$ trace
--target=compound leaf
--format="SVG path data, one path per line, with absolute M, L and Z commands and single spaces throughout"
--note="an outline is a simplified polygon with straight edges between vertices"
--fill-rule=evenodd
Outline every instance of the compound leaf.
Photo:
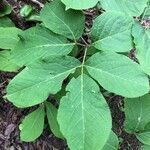
M 140 16 L 144 10 L 144 9 L 147 5 L 148 0 L 100 0 L 103 10 L 104 8 L 107 11 L 115 11 L 119 13 L 120 13 L 120 12 L 130 16 Z
M 18 34 L 22 31 L 21 30 L 17 28 L 13 27 L 0 27 L 0 48 L 3 49 L 13 49 L 16 45 L 19 40 Z
M 47 3 L 41 12 L 41 19 L 46 27 L 53 31 L 54 32 L 58 34 L 60 34 L 68 38 L 73 39 L 77 39 L 82 35 L 84 28 L 84 24 L 85 18 L 82 12 L 78 11 L 72 10 L 65 11 L 65 7 L 61 2 L 60 0 L 56 0 L 50 3 Z
M 136 97 L 141 96 L 149 92 L 149 83 L 148 78 L 142 71 L 137 63 L 135 63 L 127 57 L 119 54 L 113 53 L 107 52 L 109 53 L 104 52 L 100 52 L 98 53 L 97 53 L 90 58 L 89 59 L 86 64 L 86 67 L 89 73 L 93 78 L 97 80 L 102 87 L 109 91 L 125 97 Z
M 115 12 L 108 12 L 104 13 L 98 17 L 96 19 L 93 25 L 91 35 L 92 33 L 93 43 L 94 41 L 93 45 L 94 47 L 100 50 L 107 51 L 126 52 L 131 50 L 133 46 L 132 45 L 131 29 L 133 22 L 131 18 L 123 14 Z
M 58 120 L 60 127 L 61 131 L 67 140 L 69 146 L 71 150 L 98 150 L 102 148 L 105 144 L 108 138 L 111 131 L 111 118 L 110 111 L 106 102 L 99 90 L 99 88 L 95 81 L 86 75 L 82 74 L 78 78 L 74 78 L 72 79 L 67 87 L 66 91 L 68 91 L 68 92 L 65 97 L 61 98 L 60 105 L 58 111 Z
M 141 67 L 145 72 L 146 73 L 150 75 L 150 66 L 149 68 L 150 64 L 150 29 L 147 29 L 147 30 L 143 28 L 140 24 L 136 23 L 135 23 L 133 27 L 133 29 L 132 33 L 134 37 L 134 39 L 136 50 L 136 56 L 141 66 Z
M 15 48 L 12 52 L 12 60 L 16 63 L 20 65 L 24 65 L 32 63 L 37 60 L 37 59 L 42 58 L 49 56 L 55 56 L 66 55 L 69 53 L 70 53 L 74 46 L 74 43 L 69 43 L 66 38 L 63 37 L 55 34 L 49 30 L 44 27 L 40 26 L 39 26 L 26 30 L 21 36 L 21 38 L 19 42 Z
M 64 138 L 61 132 L 60 133 L 60 129 L 57 119 L 57 111 L 56 107 L 53 106 L 50 102 L 46 102 L 46 108 L 47 112 L 46 110 L 47 114 L 48 122 L 51 130 L 54 134 L 56 137 L 64 139 L 62 138 Z
M 44 60 L 39 60 L 25 68 L 24 70 L 13 79 L 12 79 L 7 88 L 7 93 L 6 97 L 7 97 L 9 101 L 13 102 L 15 106 L 22 107 L 27 107 L 35 105 L 41 103 L 47 99 L 50 93 L 51 94 L 56 94 L 61 88 L 62 83 L 65 78 L 71 73 L 75 71 L 75 70 L 80 64 L 78 60 L 74 58 L 65 56 L 63 57 L 57 57 L 59 58 L 50 57 Z
M 43 131 L 44 126 L 44 122 L 45 114 L 44 107 L 43 105 L 41 106 L 37 109 L 25 117 L 25 118 L 20 126 L 20 130 L 21 130 L 20 136 L 22 141 L 29 142 L 33 141 L 41 135 Z
M 0 71 L 6 71 L 10 72 L 17 71 L 19 68 L 19 66 L 18 66 L 11 61 L 10 58 L 10 51 L 6 50 L 2 51 L 0 51 Z
M 83 1 L 79 0 L 71 0 L 73 1 L 67 0 L 60 0 L 66 5 L 66 9 L 70 9 L 70 8 L 79 10 L 91 8 L 95 6 L 98 2 L 100 0 L 81 0 Z

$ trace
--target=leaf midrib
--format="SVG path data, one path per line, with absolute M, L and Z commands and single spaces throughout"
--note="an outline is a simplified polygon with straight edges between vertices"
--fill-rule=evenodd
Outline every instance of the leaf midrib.
M 70 27 L 62 20 L 55 14 L 53 10 L 50 11 L 55 15 L 57 19 L 61 21 L 67 28 L 71 33 L 73 37 L 74 41 L 76 39 L 74 34 Z
M 39 120 L 39 117 L 40 117 L 42 111 L 43 111 L 43 106 L 41 108 L 39 108 L 40 110 L 38 111 L 38 113 L 35 119 L 31 126 L 30 129 L 32 129 L 37 121 L 37 120 Z M 32 130 L 31 131 L 32 131 Z
M 48 47 L 52 47 L 65 46 L 63 47 L 68 46 L 74 46 L 76 44 L 74 43 L 69 43 L 67 44 L 48 44 L 36 46 L 30 47 L 28 47 L 28 49 L 37 48 Z
M 82 91 L 84 91 L 83 87 L 84 89 L 83 82 L 84 82 L 83 79 L 83 72 L 81 75 L 81 101 L 82 115 L 82 122 L 83 120 L 82 127 L 84 132 L 85 132 L 85 122 L 84 109 L 84 102 L 83 98 L 84 92 Z M 83 145 L 85 149 L 85 135 L 83 132 L 83 137 L 82 135 L 83 141 Z M 83 67 L 83 66 L 82 65 L 82 67 Z
M 17 89 L 17 92 L 13 92 L 12 94 L 6 95 L 6 97 L 10 97 L 15 94 L 17 93 L 21 93 L 20 92 L 32 87 L 33 89 L 33 87 L 38 85 L 39 84 L 46 82 L 48 82 L 48 81 L 56 78 L 67 73 L 71 72 L 77 68 L 80 66 L 78 66 L 76 67 L 71 69 L 66 71 L 66 72 L 61 73 L 49 79 L 47 79 L 43 81 L 37 83 L 33 85 L 20 90 L 18 91 Z
M 114 38 L 112 37 L 120 34 L 121 34 L 125 32 L 130 31 L 130 29 L 126 29 L 128 30 L 125 30 L 121 32 L 107 36 L 98 40 L 93 43 L 93 45 L 98 44 L 96 43 L 100 44 L 98 43 L 104 40 L 110 38 Z
M 113 77 L 115 77 L 123 80 L 128 82 L 132 80 L 128 80 L 119 76 L 115 75 L 112 74 L 108 72 L 98 68 L 96 68 L 86 65 L 88 67 L 94 70 L 98 70 L 100 72 L 105 73 Z M 143 87 L 143 84 L 141 84 L 138 82 L 135 81 L 133 82 Z

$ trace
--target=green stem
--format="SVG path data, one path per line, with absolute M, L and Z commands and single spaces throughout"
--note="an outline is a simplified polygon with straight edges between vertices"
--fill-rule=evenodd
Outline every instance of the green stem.
M 80 43 L 76 43 L 77 45 L 85 47 L 86 45 Z
M 84 53 L 82 64 L 81 67 L 81 74 L 83 74 L 84 70 L 84 65 L 87 53 L 87 46 Z
M 88 44 L 84 39 L 82 36 L 81 38 L 85 45 L 89 45 Z

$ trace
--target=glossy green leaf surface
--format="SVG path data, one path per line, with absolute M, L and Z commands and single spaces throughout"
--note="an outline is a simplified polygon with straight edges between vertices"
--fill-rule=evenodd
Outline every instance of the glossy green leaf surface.
M 104 52 L 100 52 L 95 54 L 90 58 L 88 60 L 86 63 L 86 67 L 89 73 L 93 78 L 97 80 L 102 87 L 109 91 L 125 97 L 136 97 L 141 96 L 149 92 L 149 83 L 148 78 L 140 68 L 139 65 L 134 62 L 127 57 L 119 54 L 113 53 L 107 52 L 109 53 Z
M 22 141 L 29 142 L 34 141 L 42 134 L 44 126 L 44 121 L 45 115 L 44 106 L 40 106 L 39 108 L 27 115 L 20 126 L 21 132 L 20 136 Z
M 73 10 L 70 10 L 66 11 L 65 9 L 65 5 L 60 2 L 62 1 L 58 0 L 53 1 L 55 2 L 47 3 L 41 12 L 41 19 L 46 27 L 53 31 L 54 32 L 58 34 L 60 34 L 68 38 L 73 39 L 77 39 L 82 35 L 84 28 L 84 24 L 85 18 L 82 12 Z
M 82 74 L 82 75 L 75 79 L 75 78 L 72 79 L 66 89 L 68 91 L 66 95 L 66 96 L 61 99 L 59 108 L 58 113 L 58 120 L 60 127 L 61 131 L 67 140 L 68 146 L 69 146 L 71 150 L 98 150 L 103 148 L 109 137 L 109 135 L 111 131 L 111 117 L 109 109 L 107 104 L 104 98 L 100 92 L 98 86 L 93 79 L 92 79 L 86 75 Z
M 13 103 L 17 106 L 27 107 L 35 105 L 41 103 L 47 99 L 50 93 L 51 94 L 56 94 L 61 88 L 62 83 L 63 81 L 69 74 L 74 72 L 76 68 L 80 65 L 79 61 L 74 58 L 68 56 L 64 57 L 56 58 L 50 57 L 52 58 L 47 58 L 47 60 L 40 60 L 27 67 L 13 79 L 12 79 L 7 88 L 7 96 L 6 94 L 7 99 Z

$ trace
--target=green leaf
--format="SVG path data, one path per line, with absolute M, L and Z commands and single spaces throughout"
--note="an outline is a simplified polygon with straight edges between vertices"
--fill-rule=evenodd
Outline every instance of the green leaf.
M 118 150 L 119 146 L 119 141 L 117 135 L 112 131 L 110 134 L 109 138 L 106 143 L 104 147 L 103 146 L 102 150 Z
M 66 55 L 71 52 L 75 44 L 73 43 L 69 43 L 66 38 L 63 37 L 55 34 L 49 30 L 41 26 L 37 26 L 27 30 L 21 35 L 21 38 L 18 44 L 12 52 L 12 58 L 15 63 L 22 65 L 24 65 L 32 63 L 38 59 L 50 56 L 55 56 Z
M 0 18 L 0 27 L 14 27 L 14 23 L 7 17 L 4 17 Z
M 87 58 L 89 55 L 89 57 L 98 52 L 99 52 L 99 50 L 92 46 L 88 48 L 87 51 Z
M 45 60 L 40 60 L 32 64 L 27 67 L 10 82 L 7 88 L 7 93 L 6 98 L 7 96 L 8 100 L 14 103 L 14 105 L 18 106 L 27 107 L 35 105 L 41 103 L 47 99 L 50 93 L 51 94 L 56 94 L 61 88 L 61 87 L 63 81 L 69 74 L 74 72 L 75 70 L 80 64 L 78 60 L 74 58 L 65 56 L 64 57 L 60 57 L 56 58 L 50 57 Z
M 142 97 L 131 99 L 125 99 L 125 114 L 126 118 L 125 123 L 125 130 L 131 133 L 135 133 L 140 131 L 144 131 L 145 130 L 145 126 L 150 122 L 150 115 L 147 114 L 149 114 L 150 106 L 150 95 L 148 94 Z
M 22 31 L 19 29 L 14 27 L 10 27 L 4 28 L 5 27 L 0 27 L 0 48 L 3 49 L 13 49 L 18 41 L 19 41 L 19 39 L 18 34 Z
M 12 7 L 6 2 L 8 1 L 2 0 L 1 0 L 0 4 L 1 2 L 0 9 L 0 17 L 2 17 L 11 13 L 12 9 Z
M 149 6 L 146 8 L 146 10 L 145 10 L 144 18 L 149 18 L 150 17 L 150 4 L 149 4 Z M 150 2 L 149 2 L 150 3 Z
M 140 16 L 144 10 L 144 9 L 147 5 L 148 0 L 100 0 L 103 10 L 104 8 L 107 11 L 115 11 L 119 13 L 120 13 L 120 12 L 130 16 Z
M 100 50 L 106 51 L 125 52 L 129 51 L 133 48 L 132 44 L 131 29 L 133 22 L 131 18 L 123 14 L 116 12 L 107 12 L 105 13 L 104 13 L 98 17 L 96 19 L 94 23 L 92 28 L 92 32 L 93 44 L 94 47 Z
M 146 145 L 150 145 L 150 119 L 149 115 L 145 115 L 149 113 L 150 108 L 149 99 L 150 101 L 150 96 L 149 94 L 145 95 L 145 96 L 133 99 L 125 99 L 125 113 L 126 117 L 125 124 L 125 129 L 127 132 L 134 133 L 139 141 L 144 144 Z M 147 148 L 143 148 L 141 149 L 145 149 Z
M 41 19 L 46 27 L 53 31 L 54 32 L 58 34 L 60 34 L 68 38 L 73 39 L 77 39 L 83 34 L 84 26 L 84 22 L 85 18 L 82 12 L 78 11 L 72 10 L 65 11 L 65 6 L 59 1 L 61 0 L 56 0 L 52 2 L 49 4 L 48 2 L 42 10 L 41 13 Z
M 51 130 L 54 134 L 56 137 L 64 139 L 64 138 L 61 132 L 60 133 L 60 129 L 57 119 L 57 110 L 50 102 L 46 102 L 46 106 L 47 114 L 48 122 Z
M 141 133 L 140 133 L 136 135 L 137 139 L 142 143 L 146 145 L 149 145 L 150 147 L 150 131 L 146 131 Z
M 141 67 L 144 71 L 146 73 L 149 75 L 150 75 L 150 66 L 149 68 L 150 64 L 150 44 L 149 46 L 150 40 L 150 29 L 147 29 L 147 30 L 143 28 L 140 24 L 136 23 L 135 23 L 133 27 L 133 29 L 132 33 L 134 37 L 134 39 L 136 50 L 136 56 L 141 66 Z
M 86 67 L 89 73 L 93 78 L 97 80 L 102 87 L 109 91 L 125 97 L 137 97 L 145 94 L 148 93 L 149 89 L 149 83 L 148 78 L 143 72 L 140 68 L 138 64 L 135 63 L 127 57 L 119 54 L 113 53 L 107 52 L 109 53 L 104 52 L 101 52 L 97 53 L 90 58 L 89 59 L 86 64 Z
M 5 51 L 0 51 L 0 71 L 6 71 L 10 72 L 17 71 L 19 68 L 19 66 L 18 66 L 11 61 L 10 58 L 10 51 L 4 50 Z
M 67 140 L 68 146 L 69 146 L 71 150 L 100 150 L 105 144 L 108 138 L 111 131 L 111 117 L 110 113 L 109 108 L 104 98 L 100 92 L 98 85 L 91 78 L 86 75 L 82 74 L 82 75 L 77 78 L 78 79 L 73 78 L 69 84 L 66 89 L 68 92 L 65 97 L 62 98 L 58 111 L 58 120 L 60 127 L 61 131 Z
M 54 95 L 54 99 L 59 103 L 62 97 L 66 95 L 66 91 L 65 90 L 66 86 L 65 82 L 62 86 L 61 90 L 57 93 Z M 68 79 L 70 76 L 69 74 Z M 77 69 L 79 69 L 78 67 Z M 75 70 L 75 72 L 76 72 L 76 71 Z
M 32 13 L 33 9 L 31 5 L 25 5 L 21 8 L 20 13 L 20 15 L 23 17 L 27 17 Z
M 44 107 L 43 105 L 37 109 L 25 117 L 25 118 L 20 126 L 21 131 L 20 136 L 22 141 L 29 142 L 36 140 L 42 133 L 43 131 L 44 126 L 44 122 L 45 114 Z
M 150 150 L 150 146 L 148 145 L 145 145 L 141 146 L 140 150 Z
M 70 9 L 70 8 L 79 10 L 91 8 L 95 6 L 98 2 L 100 0 L 81 0 L 83 1 L 79 0 L 71 0 L 73 1 L 69 0 L 60 0 L 66 5 L 66 9 Z

